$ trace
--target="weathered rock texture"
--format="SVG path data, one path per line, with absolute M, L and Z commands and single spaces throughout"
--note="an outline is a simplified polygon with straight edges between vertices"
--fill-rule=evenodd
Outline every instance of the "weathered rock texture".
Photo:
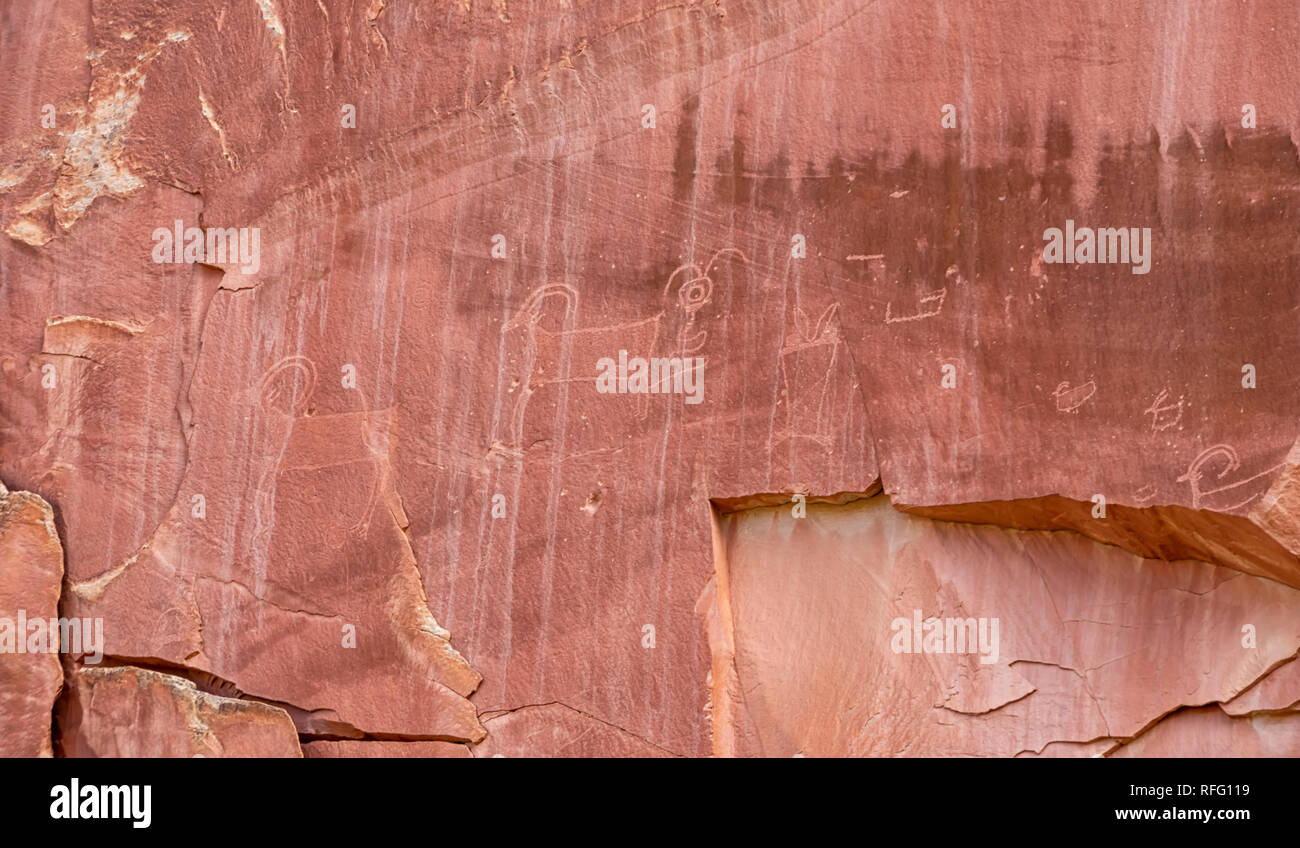
M 288 714 L 279 708 L 245 700 L 225 698 L 200 691 L 192 682 L 172 675 L 134 667 L 81 668 L 70 675 L 70 690 L 60 717 L 62 755 L 74 757 L 301 757 L 297 730 Z
M 31 644 L 26 626 L 20 629 L 20 621 L 57 619 L 63 567 L 63 554 L 50 506 L 38 496 L 27 492 L 11 492 L 0 482 L 0 757 L 51 757 L 51 712 L 63 681 L 58 655 L 43 649 L 49 644 L 42 638 Z
M 1204 562 L 1148 560 L 1070 533 L 1010 530 L 913 518 L 893 510 L 884 496 L 844 506 L 812 505 L 801 519 L 788 508 L 757 509 L 721 518 L 725 565 L 701 601 L 714 620 L 713 710 L 715 743 L 722 751 L 744 755 L 1015 755 L 1043 753 L 1050 744 L 1174 756 L 1184 744 L 1189 755 L 1256 755 L 1296 750 L 1299 691 L 1294 659 L 1300 650 L 1300 590 Z M 972 620 L 992 636 L 982 654 L 968 628 L 955 644 L 963 652 L 932 651 L 891 626 L 900 618 L 912 632 L 914 619 Z M 1208 718 L 1179 708 L 1218 703 Z
M 244 700 L 280 704 L 310 744 L 458 744 L 507 755 L 787 752 L 1086 753 L 1132 738 L 1167 711 L 1229 700 L 1287 656 L 1289 587 L 1300 587 L 1297 220 L 1300 182 L 1300 23 L 1290 2 L 917 2 L 910 0 L 362 3 L 291 0 L 31 2 L 0 22 L 0 477 L 54 505 L 67 557 L 62 612 L 102 618 L 112 661 L 221 681 Z M 952 697 L 978 715 L 935 727 L 935 692 L 904 676 L 912 702 L 894 717 L 794 727 L 718 690 L 721 669 L 761 675 L 800 712 L 851 694 L 833 686 L 802 687 L 878 635 L 881 600 L 832 630 L 771 598 L 701 599 L 728 554 L 714 512 L 788 501 L 795 491 L 838 504 L 884 490 L 897 508 L 921 516 L 1044 531 L 1039 582 L 1005 580 L 966 599 L 1005 608 L 1008 633 L 1047 635 L 1072 603 L 1110 628 L 1014 649 Z M 1069 219 L 1082 226 L 1152 228 L 1152 266 L 1044 264 L 1042 232 Z M 702 403 L 678 394 L 599 394 L 598 360 L 627 355 L 702 358 Z M 1217 635 L 1166 644 L 1158 679 L 1137 685 L 1117 658 L 1182 614 L 1206 625 L 1272 622 L 1250 662 Z M 205 254 L 183 263 L 156 263 L 154 232 L 182 225 L 259 230 L 257 262 Z M 978 533 L 954 549 L 948 529 L 917 531 L 931 569 L 956 585 L 1020 536 Z M 769 614 L 826 653 L 782 657 L 725 618 Z M 789 547 L 775 526 L 736 543 L 759 561 Z M 851 560 L 882 579 L 917 567 L 880 552 Z M 848 579 L 849 560 L 805 560 L 803 580 Z M 1099 618 L 1090 603 L 1123 583 L 1141 593 Z M 917 575 L 916 604 L 938 610 L 952 591 Z M 854 537 L 919 520 L 863 515 Z M 1181 734 L 1219 733 L 1219 718 L 1178 720 Z M 1217 585 L 1234 610 L 1186 600 Z M 1289 724 L 1277 722 L 1258 750 L 1283 750 Z M 1080 695 L 1079 676 L 1098 674 L 1110 688 Z M 1045 700 L 1096 698 L 1041 716 Z M 842 551 L 834 538 L 809 537 L 809 551 Z

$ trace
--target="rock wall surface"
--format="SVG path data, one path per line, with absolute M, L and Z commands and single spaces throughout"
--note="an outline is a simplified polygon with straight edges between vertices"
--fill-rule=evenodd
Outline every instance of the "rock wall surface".
M 63 754 L 299 754 L 281 731 L 288 715 L 304 755 L 517 755 L 1282 753 L 1296 750 L 1296 599 L 1300 583 L 1300 295 L 1294 222 L 1300 209 L 1300 20 L 1293 3 L 837 0 L 331 2 L 327 0 L 30 0 L 0 18 L 0 480 L 48 501 L 63 545 L 58 574 L 34 552 L 3 560 L 0 582 L 69 618 L 104 622 L 102 668 L 69 652 L 57 710 L 47 662 L 0 696 L 0 722 L 36 733 L 17 753 L 47 753 L 51 711 Z M 1000 619 L 1000 659 L 892 651 L 891 621 L 912 614 Z M 1114 263 L 1052 262 L 1044 232 L 1135 227 L 1132 248 Z M 154 728 L 201 723 L 209 740 L 157 747 L 124 717 L 144 704 Z M 679 360 L 638 390 L 609 374 L 645 356 Z M 0 524 L 0 546 L 34 546 Z
M 188 680 L 155 671 L 125 666 L 104 668 L 81 667 L 70 677 L 70 692 L 61 706 L 60 720 L 62 755 L 72 757 L 240 757 L 259 756 L 302 757 L 297 731 L 289 715 L 282 709 L 246 700 L 225 698 L 202 692 Z
M 52 757 L 51 712 L 62 685 L 63 674 L 57 654 L 49 652 L 49 621 L 57 620 L 63 570 L 63 555 L 50 506 L 39 497 L 28 492 L 11 492 L 0 482 L 0 757 Z M 56 631 L 52 638 L 57 643 L 61 635 Z M 40 624 L 29 629 L 28 622 Z
M 801 519 L 783 507 L 755 509 L 722 518 L 726 566 L 704 597 L 716 628 L 713 713 L 715 745 L 735 755 L 851 754 L 872 756 L 1039 755 L 1067 750 L 1131 756 L 1297 754 L 1300 686 L 1295 659 L 1300 649 L 1300 589 L 1203 562 L 1146 559 L 1071 533 L 1015 530 L 917 519 L 892 509 L 884 495 L 843 506 L 812 505 Z M 945 625 L 931 639 L 930 619 Z

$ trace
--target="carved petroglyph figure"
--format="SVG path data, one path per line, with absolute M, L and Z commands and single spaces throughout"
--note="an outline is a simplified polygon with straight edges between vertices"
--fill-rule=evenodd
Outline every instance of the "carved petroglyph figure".
M 1055 399 L 1057 410 L 1063 412 L 1074 412 L 1095 394 L 1096 390 L 1095 381 L 1091 380 L 1081 385 L 1072 387 L 1068 381 L 1064 381 L 1058 384 L 1052 395 Z
M 839 303 L 827 307 L 815 321 L 811 321 L 801 308 L 794 310 L 794 333 L 786 337 L 780 353 L 782 392 L 786 402 L 787 433 L 789 439 L 802 438 L 809 439 L 828 450 L 834 446 L 834 436 L 838 422 L 832 419 L 831 396 L 833 376 L 840 361 L 842 336 L 838 319 Z
M 541 439 L 530 439 L 526 429 L 529 420 L 540 423 L 543 437 L 560 429 L 566 411 L 568 386 L 575 383 L 595 383 L 598 375 L 597 362 L 603 357 L 616 356 L 621 349 L 637 356 L 692 357 L 703 351 L 709 332 L 701 327 L 700 310 L 713 299 L 715 272 L 724 259 L 748 260 L 739 249 L 727 248 L 716 252 L 705 266 L 689 262 L 672 271 L 663 291 L 663 308 L 650 316 L 630 321 L 587 328 L 578 327 L 579 291 L 566 283 L 552 283 L 536 288 L 503 327 L 506 351 L 504 391 L 513 396 L 507 436 L 492 443 L 492 453 L 520 459 L 528 445 Z M 635 394 L 636 417 L 645 420 L 653 398 L 674 398 L 673 394 Z M 526 418 L 531 407 L 535 411 L 543 395 L 547 398 L 544 407 L 552 418 L 549 422 Z
M 1169 393 L 1167 389 L 1162 389 L 1150 406 L 1142 413 L 1152 415 L 1152 431 L 1157 432 L 1165 430 L 1176 425 L 1180 422 L 1183 411 L 1183 397 L 1181 396 L 1173 403 L 1169 402 Z
M 917 304 L 909 314 L 895 314 L 893 301 L 887 302 L 885 320 L 886 324 L 911 322 L 941 314 L 951 284 L 962 285 L 966 282 L 956 265 L 952 265 L 945 271 L 945 286 L 930 291 L 919 298 Z M 863 257 L 872 261 L 873 276 L 879 277 L 884 270 L 884 262 L 880 255 Z
M 942 310 L 947 293 L 947 288 L 945 287 L 933 291 L 920 298 L 915 311 L 911 314 L 897 316 L 893 315 L 893 301 L 887 303 L 886 310 L 885 323 L 889 324 L 916 321 L 939 314 Z
M 1141 506 L 1145 506 L 1156 498 L 1158 491 L 1156 485 L 1152 483 L 1148 483 L 1135 491 L 1133 494 L 1133 499 L 1135 503 Z
M 1217 482 L 1240 469 L 1241 463 L 1236 450 L 1228 444 L 1217 444 L 1201 452 L 1191 463 L 1186 473 L 1177 478 L 1177 482 L 1187 482 L 1191 488 L 1192 508 L 1229 512 L 1239 509 L 1264 494 L 1268 489 L 1273 477 L 1286 463 L 1281 463 L 1249 477 L 1232 482 L 1207 487 L 1204 482 L 1208 468 L 1213 461 L 1217 460 L 1222 463 L 1222 467 L 1210 482 Z
M 286 480 L 294 480 L 297 488 L 283 494 L 340 514 L 332 514 L 322 529 L 324 543 L 333 549 L 341 546 L 347 537 L 358 538 L 366 533 L 387 474 L 392 410 L 362 410 L 319 414 L 312 401 L 317 379 L 315 363 L 305 356 L 289 356 L 274 364 L 262 378 L 259 395 L 260 423 L 268 451 L 256 499 L 254 522 L 257 549 L 266 552 L 275 523 L 275 502 Z M 351 465 L 347 494 L 364 491 L 359 509 L 356 500 L 338 491 L 338 481 L 321 475 L 326 469 Z

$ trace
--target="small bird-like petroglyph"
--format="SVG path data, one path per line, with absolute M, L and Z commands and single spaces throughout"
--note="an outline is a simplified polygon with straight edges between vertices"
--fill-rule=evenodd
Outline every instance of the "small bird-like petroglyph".
M 1055 399 L 1057 410 L 1063 412 L 1074 412 L 1096 393 L 1096 386 L 1094 381 L 1090 380 L 1079 386 L 1071 387 L 1068 381 L 1061 382 L 1052 393 Z

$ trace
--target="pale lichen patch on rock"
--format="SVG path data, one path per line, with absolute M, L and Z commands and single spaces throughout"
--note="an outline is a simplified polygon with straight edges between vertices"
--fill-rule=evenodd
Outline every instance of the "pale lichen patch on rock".
M 129 125 L 137 111 L 146 77 L 142 70 L 166 45 L 187 41 L 191 36 L 187 31 L 173 31 L 153 47 L 137 55 L 138 64 L 124 72 L 95 80 L 86 114 L 70 137 L 64 151 L 62 168 L 54 190 L 54 218 L 60 230 L 67 231 L 82 217 L 96 199 L 102 196 L 124 197 L 143 187 L 144 181 L 123 162 L 124 145 Z

